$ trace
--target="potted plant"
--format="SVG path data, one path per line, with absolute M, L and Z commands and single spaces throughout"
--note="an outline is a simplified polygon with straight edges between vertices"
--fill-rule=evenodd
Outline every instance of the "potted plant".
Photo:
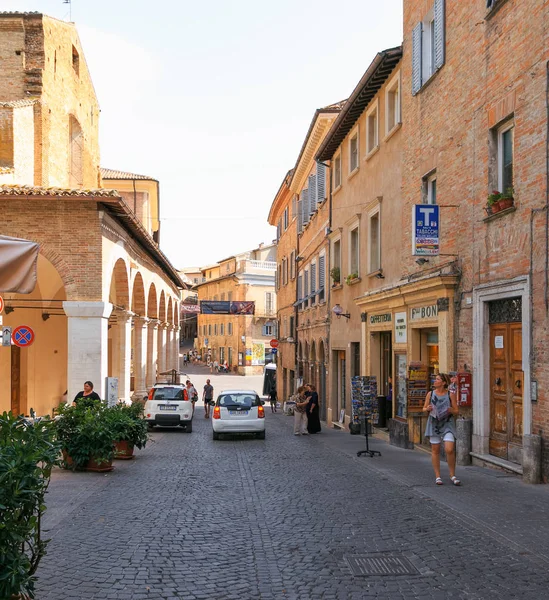
M 494 190 L 487 196 L 486 210 L 488 215 L 497 213 L 501 210 L 499 206 L 499 201 L 502 195 L 498 190 Z
M 60 416 L 56 423 L 57 437 L 61 444 L 63 456 L 63 466 L 72 470 L 84 470 L 101 472 L 113 470 L 112 461 L 114 454 L 114 445 L 117 434 L 109 417 L 108 407 L 102 401 L 95 401 L 91 406 L 60 406 L 59 411 Z
M 508 187 L 505 192 L 501 194 L 498 202 L 499 210 L 504 210 L 513 206 L 514 202 L 514 191 L 512 187 Z
M 346 284 L 349 285 L 356 279 L 358 279 L 358 274 L 359 273 L 355 272 L 350 274 L 346 277 Z
M 148 426 L 146 422 L 142 417 L 143 413 L 143 406 L 140 402 L 128 406 L 124 403 L 120 403 L 108 409 L 108 415 L 116 438 L 115 445 L 114 458 L 119 459 L 130 459 L 134 458 L 134 447 L 143 448 L 148 440 Z
M 55 439 L 55 429 L 52 421 L 48 419 L 30 422 L 5 411 L 0 417 L 0 592 L 0 598 L 18 598 L 25 599 L 34 598 L 35 574 L 41 559 L 45 554 L 48 541 L 41 538 L 41 518 L 46 509 L 44 498 L 49 485 L 52 468 L 59 463 L 60 446 Z
M 333 267 L 330 271 L 330 277 L 331 275 L 333 281 L 333 285 L 335 286 L 340 284 L 340 268 L 338 267 Z

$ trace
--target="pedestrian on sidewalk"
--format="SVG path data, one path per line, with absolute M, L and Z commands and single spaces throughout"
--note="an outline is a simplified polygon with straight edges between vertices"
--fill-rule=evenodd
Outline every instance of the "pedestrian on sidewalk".
M 426 396 L 423 410 L 429 413 L 425 432 L 425 436 L 430 438 L 432 454 L 432 463 L 435 474 L 435 485 L 444 485 L 440 474 L 440 444 L 444 443 L 450 478 L 453 485 L 458 486 L 462 483 L 455 475 L 456 454 L 455 449 L 456 435 L 455 418 L 459 411 L 456 393 L 449 390 L 451 380 L 449 374 L 441 373 L 435 377 L 433 389 Z
M 210 403 L 213 399 L 214 389 L 210 383 L 210 379 L 206 379 L 206 385 L 204 385 L 203 398 L 205 413 L 205 418 L 209 418 L 210 410 Z
M 300 386 L 297 391 L 297 394 L 291 398 L 295 402 L 294 415 L 294 435 L 308 435 L 307 426 L 307 416 L 306 409 L 308 405 L 308 399 L 305 395 L 305 386 Z
M 101 400 L 100 396 L 94 391 L 94 387 L 92 381 L 86 381 L 83 386 L 83 390 L 77 393 L 73 401 L 72 406 L 76 406 L 77 405 L 86 407 L 93 406 L 95 401 Z
M 319 412 L 319 399 L 316 387 L 312 384 L 307 384 L 308 396 L 308 403 L 307 410 L 308 420 L 307 429 L 309 434 L 321 433 L 321 428 Z

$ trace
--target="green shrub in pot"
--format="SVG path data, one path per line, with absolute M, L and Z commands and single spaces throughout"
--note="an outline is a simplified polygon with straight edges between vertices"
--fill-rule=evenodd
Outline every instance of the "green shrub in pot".
M 34 598 L 35 574 L 41 559 L 46 553 L 47 540 L 41 538 L 41 518 L 46 509 L 44 497 L 48 487 L 53 466 L 59 463 L 60 444 L 55 440 L 55 429 L 53 421 L 46 419 L 34 422 L 27 422 L 23 418 L 4 412 L 0 417 L 0 598 L 18 597 L 23 599 Z
M 127 405 L 124 403 L 120 403 L 108 409 L 108 414 L 114 433 L 116 442 L 121 441 L 126 441 L 129 445 L 134 446 L 140 449 L 145 447 L 148 440 L 148 426 L 146 422 L 142 417 L 143 413 L 143 405 L 140 403 L 135 403 L 131 405 Z
M 57 435 L 65 455 L 64 466 L 73 470 L 85 468 L 88 461 L 92 460 L 99 464 L 108 463 L 113 459 L 116 434 L 109 413 L 110 409 L 101 401 L 95 401 L 91 404 L 87 405 L 65 406 L 59 406 L 59 418 L 56 422 Z

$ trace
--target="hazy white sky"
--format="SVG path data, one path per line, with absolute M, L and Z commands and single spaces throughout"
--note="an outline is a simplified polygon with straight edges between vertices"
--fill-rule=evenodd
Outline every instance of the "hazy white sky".
M 348 97 L 377 52 L 402 43 L 402 0 L 280 0 L 268 2 L 260 0 L 168 0 L 147 3 L 143 0 L 72 0 L 72 18 L 78 29 L 101 108 L 101 166 L 152 176 L 161 182 L 161 248 L 177 268 L 205 265 L 273 240 L 277 231 L 266 223 L 270 206 L 286 172 L 294 166 L 315 109 Z M 0 0 L 0 11 L 37 11 L 69 21 L 69 5 L 62 0 Z

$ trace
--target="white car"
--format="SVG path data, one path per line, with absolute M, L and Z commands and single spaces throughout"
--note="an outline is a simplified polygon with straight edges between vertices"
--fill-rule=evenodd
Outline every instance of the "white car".
M 184 400 L 184 393 L 185 386 L 177 384 L 156 384 L 149 392 L 148 399 L 145 403 L 144 410 L 144 418 L 151 427 L 156 425 L 163 426 L 179 426 L 184 427 L 187 433 L 192 432 L 193 404 L 190 400 Z
M 214 404 L 212 416 L 213 439 L 218 440 L 221 433 L 232 434 L 249 433 L 254 434 L 260 439 L 265 439 L 265 418 L 264 403 L 254 390 L 225 390 L 220 393 Z

